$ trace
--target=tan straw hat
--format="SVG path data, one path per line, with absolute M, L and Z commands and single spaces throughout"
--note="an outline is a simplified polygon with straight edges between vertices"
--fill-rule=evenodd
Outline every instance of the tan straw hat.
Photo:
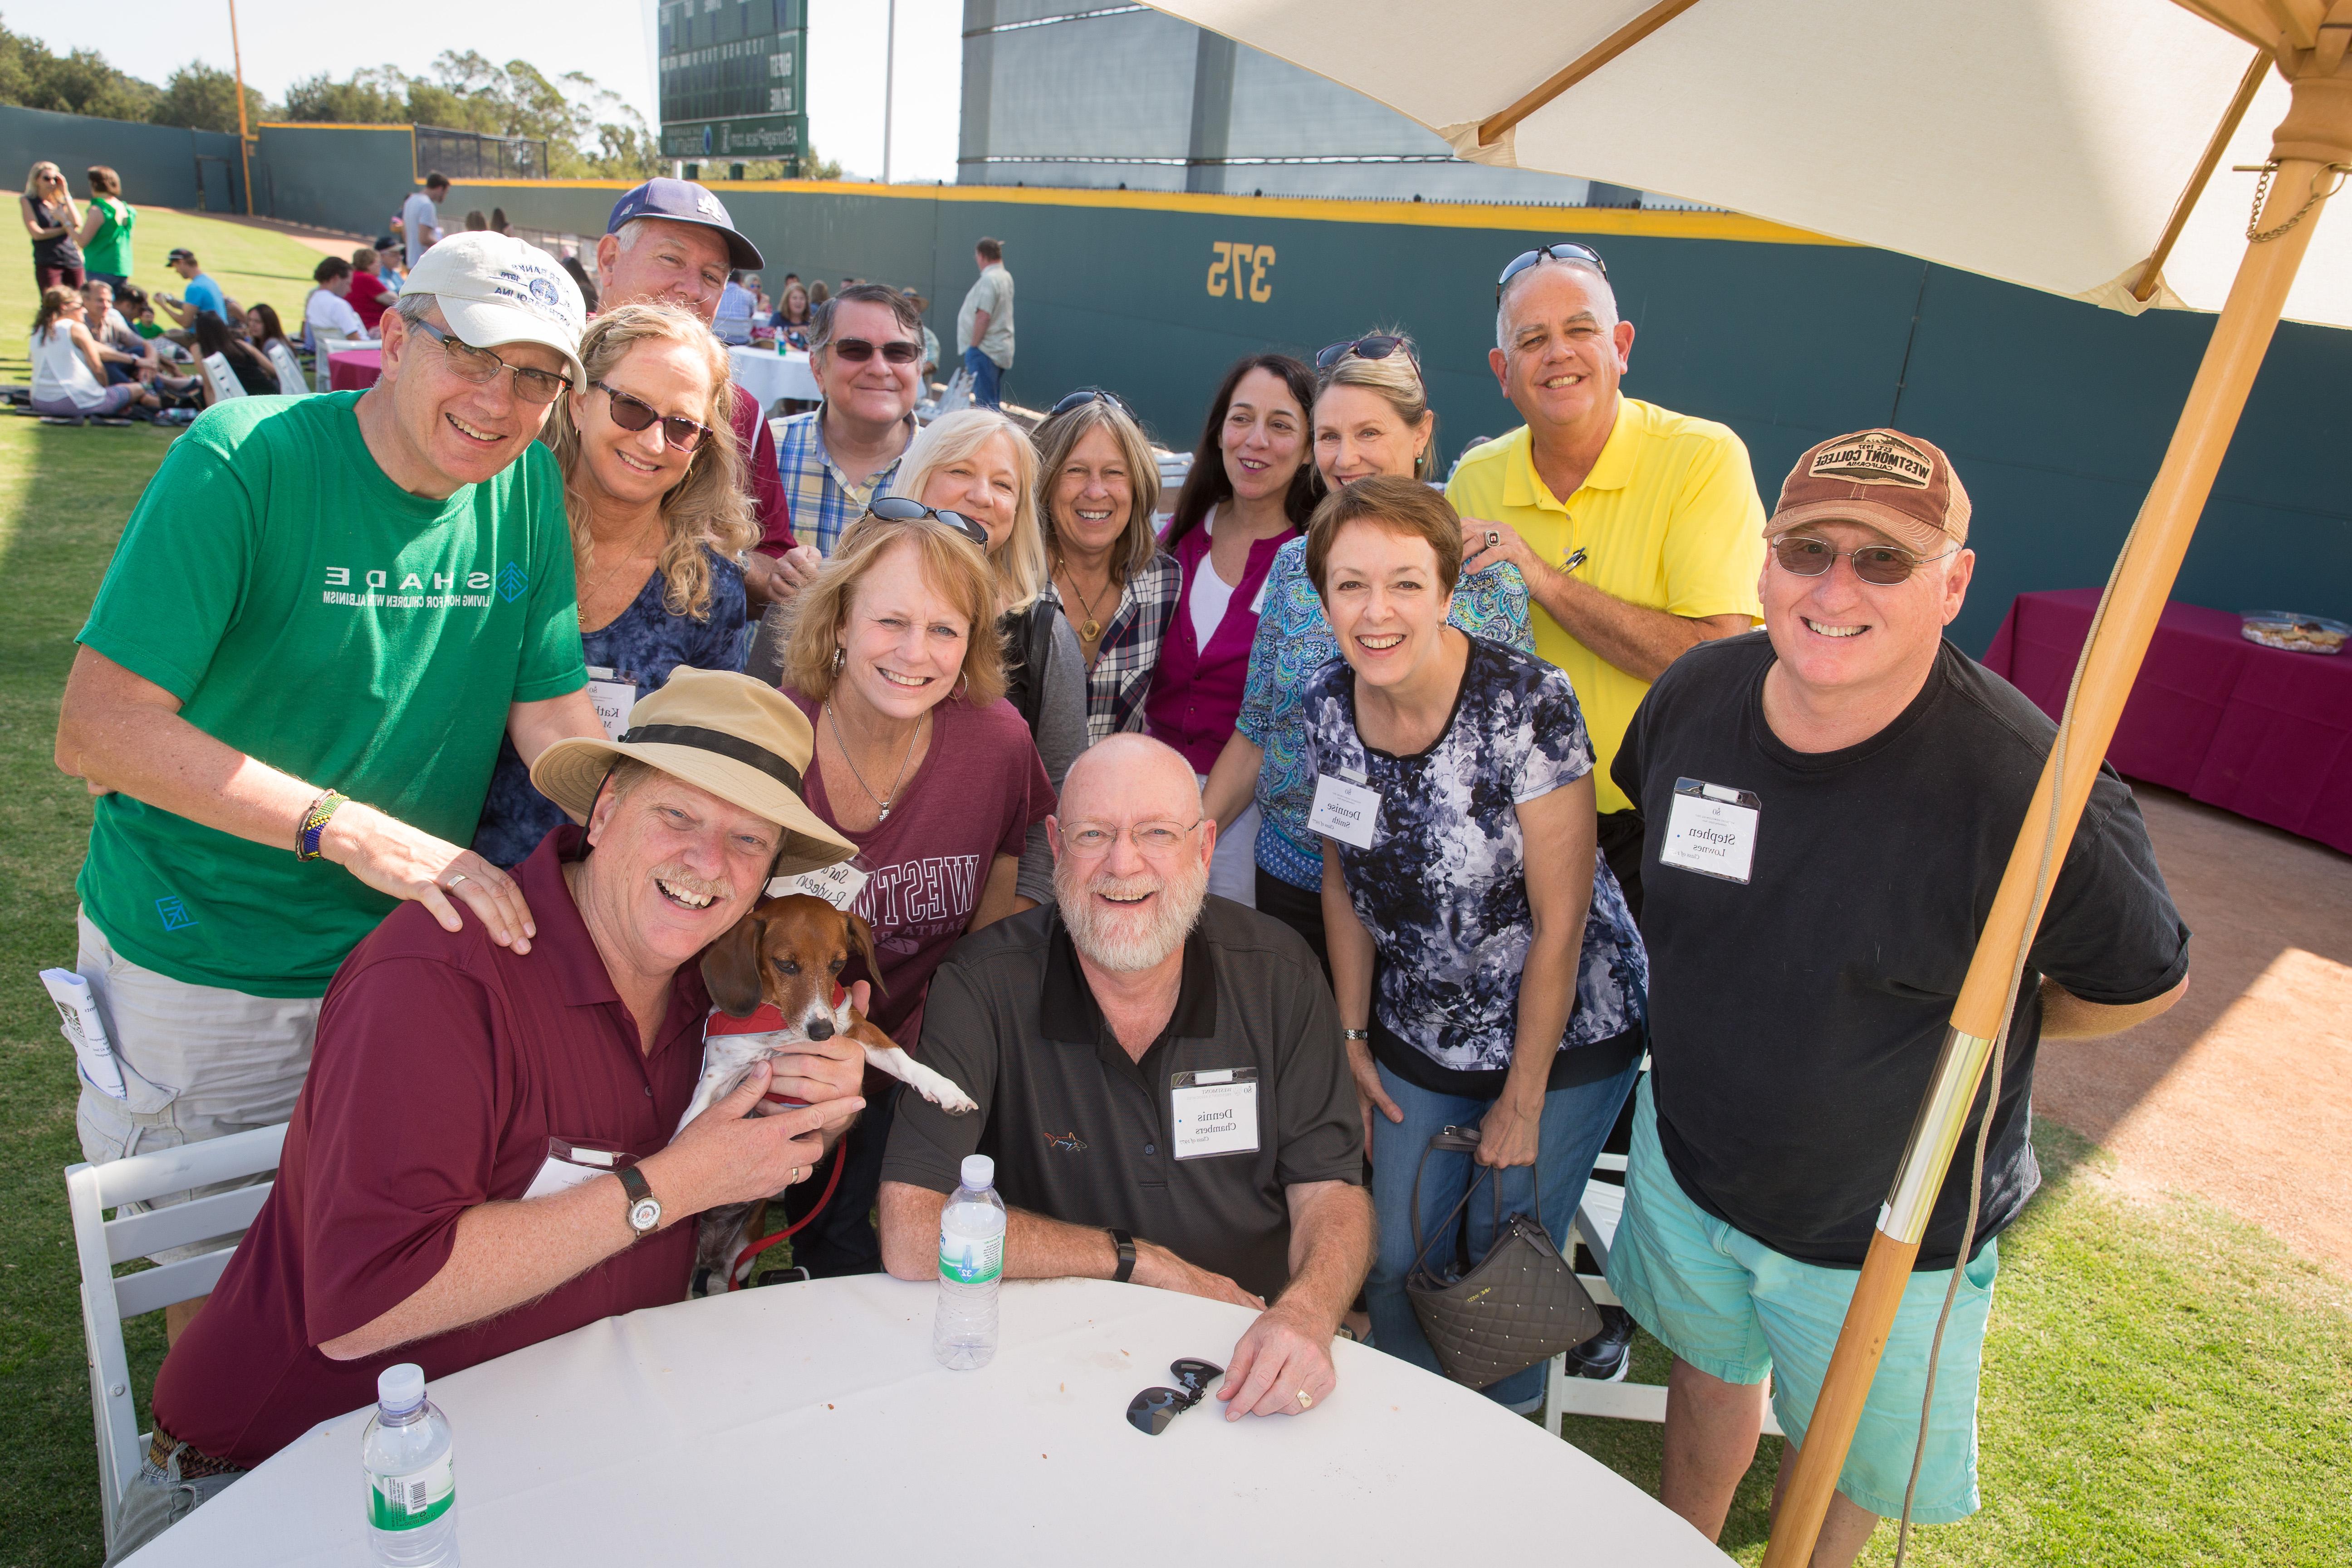
M 568 812 L 585 817 L 614 762 L 634 758 L 779 826 L 785 833 L 773 875 L 791 875 L 837 863 L 855 853 L 853 847 L 806 805 L 802 779 L 813 755 L 814 735 L 806 718 L 779 689 L 741 674 L 679 666 L 664 687 L 638 700 L 630 712 L 630 727 L 619 742 L 571 738 L 549 745 L 530 766 L 530 781 L 545 796 Z

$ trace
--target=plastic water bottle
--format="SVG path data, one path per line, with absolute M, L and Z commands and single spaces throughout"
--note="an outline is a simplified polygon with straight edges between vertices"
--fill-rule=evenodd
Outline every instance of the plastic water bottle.
M 987 1365 L 996 1352 L 998 1333 L 998 1296 L 1007 1220 L 1004 1204 L 992 1188 L 993 1161 L 986 1155 L 971 1155 L 962 1160 L 961 1185 L 942 1210 L 940 1251 L 940 1289 L 933 1340 L 935 1358 L 950 1370 L 972 1370 Z
M 443 1411 L 426 1399 L 425 1375 L 417 1363 L 402 1363 L 385 1369 L 379 1376 L 379 1405 L 362 1436 L 362 1461 L 369 1483 L 369 1534 L 372 1563 L 390 1568 L 456 1568 L 459 1561 L 457 1534 L 457 1518 L 454 1489 L 452 1426 Z

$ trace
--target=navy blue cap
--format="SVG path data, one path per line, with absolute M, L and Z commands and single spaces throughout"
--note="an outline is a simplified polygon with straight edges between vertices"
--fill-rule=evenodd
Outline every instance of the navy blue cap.
M 732 269 L 757 269 L 765 265 L 759 248 L 734 228 L 725 206 L 712 192 L 697 183 L 660 176 L 647 181 L 625 193 L 612 208 L 606 233 L 615 233 L 628 222 L 642 218 L 692 224 L 715 229 L 727 237 Z

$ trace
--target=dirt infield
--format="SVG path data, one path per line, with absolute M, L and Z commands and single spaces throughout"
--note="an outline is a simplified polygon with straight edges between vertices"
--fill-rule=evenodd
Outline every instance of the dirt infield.
M 2044 1043 L 2037 1073 L 2036 1108 L 2112 1151 L 2126 1185 L 2194 1192 L 2352 1277 L 2352 858 L 2190 801 L 2168 790 L 2136 785 L 2169 888 L 2192 933 L 2190 990 L 2170 1014 L 2121 1036 L 2093 1041 Z

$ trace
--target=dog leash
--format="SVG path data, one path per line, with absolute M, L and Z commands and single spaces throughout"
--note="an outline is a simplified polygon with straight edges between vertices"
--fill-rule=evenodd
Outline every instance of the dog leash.
M 836 1189 L 845 1159 L 849 1135 L 845 1132 L 834 1150 L 832 1171 L 816 1205 L 806 1215 L 783 1229 L 750 1243 L 739 1252 L 729 1271 L 728 1289 L 730 1292 L 741 1289 L 741 1275 L 746 1264 L 758 1254 L 805 1227 L 822 1213 Z

